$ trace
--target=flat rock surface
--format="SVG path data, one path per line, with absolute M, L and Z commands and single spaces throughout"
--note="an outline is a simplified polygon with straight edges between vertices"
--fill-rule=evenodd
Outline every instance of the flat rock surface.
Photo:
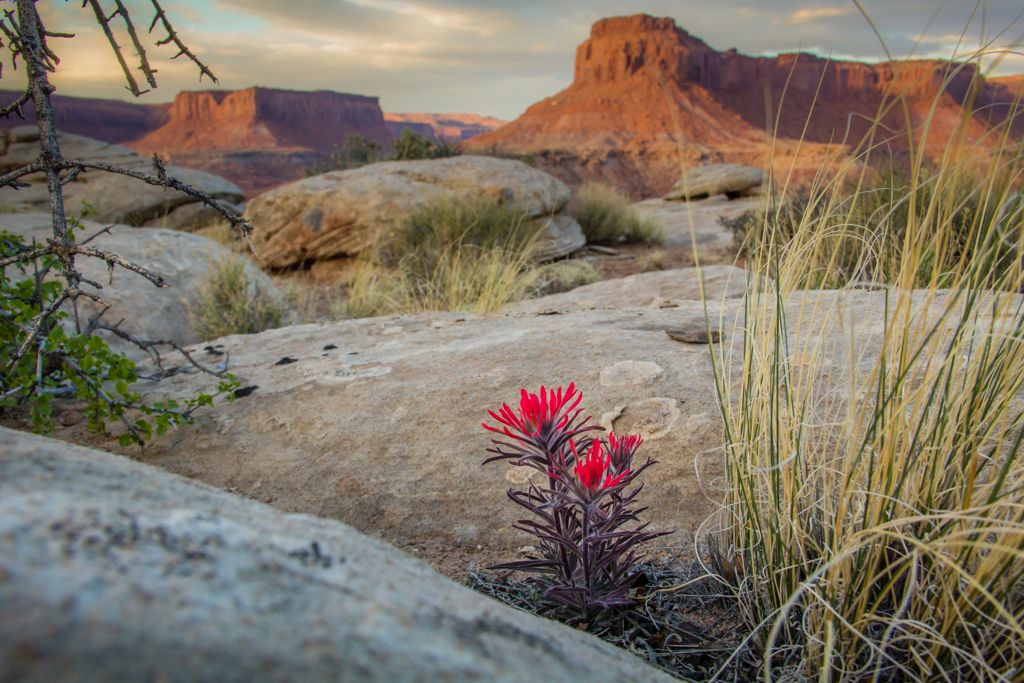
M 618 279 L 605 280 L 575 288 L 566 292 L 514 303 L 506 308 L 511 312 L 563 311 L 610 307 L 617 308 L 670 306 L 677 301 L 701 301 L 701 279 L 708 301 L 742 297 L 746 290 L 747 272 L 731 266 L 716 265 L 699 268 L 683 268 L 637 274 Z
M 282 186 L 258 196 L 248 204 L 245 214 L 256 228 L 253 236 L 268 266 L 287 266 L 307 260 L 323 260 L 357 253 L 367 247 L 378 231 L 428 203 L 448 197 L 471 202 L 483 198 L 500 201 L 532 218 L 557 217 L 548 228 L 557 232 L 550 235 L 545 257 L 556 257 L 582 247 L 585 241 L 578 224 L 562 212 L 571 197 L 570 189 L 560 181 L 519 161 L 486 157 L 466 155 L 434 160 L 381 162 L 354 169 L 326 173 Z
M 639 211 L 660 221 L 665 227 L 666 245 L 675 246 L 691 246 L 695 242 L 698 249 L 722 251 L 734 249 L 733 232 L 719 223 L 719 218 L 734 218 L 749 210 L 757 210 L 762 200 L 756 197 L 748 197 L 731 200 L 721 195 L 702 200 L 689 202 L 669 201 L 662 199 L 645 200 L 634 205 Z M 691 220 L 693 228 L 691 233 Z
M 198 417 L 196 425 L 153 440 L 140 455 L 143 461 L 269 502 L 283 510 L 340 519 L 365 532 L 399 540 L 443 540 L 460 544 L 518 548 L 528 539 L 510 527 L 522 514 L 504 495 L 511 485 L 524 485 L 531 471 L 496 462 L 482 468 L 492 436 L 479 425 L 504 402 L 517 405 L 520 389 L 577 385 L 584 395 L 582 405 L 597 423 L 646 438 L 640 453 L 660 461 L 644 473 L 644 501 L 656 529 L 689 529 L 713 513 L 718 493 L 705 485 L 722 477 L 721 427 L 708 346 L 679 344 L 664 332 L 704 319 L 701 302 L 685 302 L 677 308 L 578 311 L 562 315 L 475 315 L 447 313 L 354 320 L 277 329 L 250 336 L 231 336 L 215 341 L 230 358 L 230 371 L 256 390 L 230 405 L 222 401 Z M 176 374 L 148 391 L 146 401 L 188 396 L 213 388 L 212 378 Z M 743 308 L 740 298 L 713 309 L 731 317 Z M 213 363 L 213 358 L 200 350 L 197 359 Z
M 183 345 L 197 343 L 200 339 L 188 318 L 188 307 L 197 305 L 202 299 L 201 287 L 208 280 L 211 263 L 241 258 L 216 242 L 200 236 L 172 230 L 115 225 L 109 232 L 92 241 L 89 245 L 120 256 L 164 278 L 171 287 L 158 288 L 140 275 L 116 266 L 110 283 L 106 263 L 96 258 L 76 257 L 76 263 L 85 277 L 102 285 L 103 289 L 95 292 L 112 305 L 102 319 L 112 325 L 124 318 L 122 329 L 136 336 L 147 339 L 171 339 Z M 22 236 L 27 243 L 45 244 L 45 240 L 52 237 L 50 214 L 0 214 L 0 229 Z M 246 277 L 268 297 L 283 303 L 283 296 L 270 278 L 244 258 Z M 124 352 L 135 361 L 145 357 L 136 347 L 101 331 L 113 350 Z M 83 325 L 100 307 L 93 302 L 82 299 L 78 307 Z M 84 230 L 75 237 L 80 241 L 107 226 L 91 221 L 83 221 Z M 71 317 L 65 322 L 73 328 Z
M 724 476 L 722 425 L 710 353 L 722 351 L 734 382 L 743 374 L 743 297 L 708 303 L 713 328 L 722 335 L 720 344 L 677 342 L 668 333 L 703 325 L 704 305 L 698 301 L 679 301 L 675 308 L 572 310 L 559 315 L 443 313 L 344 321 L 271 330 L 258 335 L 226 337 L 216 341 L 231 358 L 231 370 L 252 393 L 202 414 L 194 425 L 155 439 L 138 455 L 144 461 L 270 503 L 281 509 L 343 520 L 362 531 L 400 542 L 436 542 L 516 549 L 530 540 L 510 527 L 522 514 L 504 495 L 511 486 L 525 486 L 533 471 L 499 463 L 481 466 L 492 437 L 479 426 L 504 402 L 516 407 L 521 389 L 575 385 L 584 393 L 581 406 L 599 425 L 645 438 L 639 455 L 660 461 L 643 474 L 643 502 L 653 529 L 688 532 L 716 512 Z M 847 385 L 851 371 L 865 375 L 874 362 L 884 330 L 886 292 L 843 290 L 793 296 L 786 303 L 792 367 L 821 386 L 822 396 L 836 401 L 835 382 Z M 149 389 L 148 401 L 188 396 L 213 388 L 209 377 L 175 374 Z M 927 293 L 914 293 L 915 306 L 927 300 Z
M 519 612 L 441 577 L 423 563 L 335 521 L 287 514 L 124 458 L 0 428 L 0 680 L 75 683 L 138 681 L 242 683 L 326 681 L 379 682 L 446 681 L 667 682 L 673 679 L 627 653 L 577 630 Z

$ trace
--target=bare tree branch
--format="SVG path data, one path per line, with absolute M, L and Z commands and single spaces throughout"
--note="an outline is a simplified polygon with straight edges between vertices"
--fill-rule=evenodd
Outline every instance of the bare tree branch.
M 107 39 L 111 46 L 128 82 L 128 88 L 133 95 L 137 97 L 148 91 L 140 91 L 128 65 L 125 60 L 120 48 L 117 43 L 109 24 L 109 19 L 104 14 L 97 0 L 84 0 L 83 7 L 87 4 L 93 8 L 97 20 L 102 28 Z M 119 10 L 122 9 L 119 1 Z M 127 11 L 123 14 L 127 17 Z
M 246 239 L 254 255 L 259 259 L 254 245 L 251 240 L 250 234 L 253 228 L 247 220 L 224 207 L 216 200 L 205 193 L 166 174 L 161 159 L 154 153 L 154 164 L 156 172 L 152 175 L 146 173 L 104 162 L 87 161 L 83 159 L 65 160 L 62 167 L 66 169 L 77 167 L 96 169 L 129 176 L 155 186 L 177 190 L 196 198 L 217 211 L 240 232 L 241 236 Z M 0 178 L 1 184 L 4 178 Z
M 17 113 L 21 119 L 25 120 L 25 118 L 22 106 L 28 102 L 30 98 L 30 94 L 27 90 L 14 102 L 0 109 L 0 117 L 8 118 L 11 113 Z
M 16 189 L 19 187 L 29 187 L 30 183 L 19 183 L 15 182 L 17 178 L 43 171 L 44 167 L 38 162 L 33 163 L 4 175 L 0 177 L 0 187 L 11 186 Z
M 135 345 L 142 350 L 156 355 L 154 359 L 159 368 L 164 369 L 158 350 L 154 347 L 161 346 L 169 346 L 178 352 L 193 366 L 202 372 L 217 377 L 224 377 L 227 373 L 228 362 L 225 358 L 224 370 L 218 371 L 210 370 L 192 358 L 191 354 L 176 342 L 172 340 L 145 340 L 134 336 L 120 329 L 117 325 L 113 325 L 100 321 L 99 317 L 105 312 L 105 309 L 91 319 L 86 328 L 86 334 L 90 334 L 94 330 L 103 330 L 111 333 Z
M 111 17 L 115 15 L 120 14 L 125 23 L 126 27 L 135 47 L 140 60 L 140 69 L 145 75 L 148 83 L 151 88 L 157 88 L 155 77 L 147 58 L 145 50 L 138 37 L 129 13 L 120 0 L 113 0 L 118 8 Z
M 200 68 L 200 82 L 203 75 L 208 75 L 215 84 L 219 82 L 212 72 L 181 42 L 168 19 L 165 12 L 162 8 L 157 0 L 151 0 L 156 12 L 156 14 L 150 26 L 149 32 L 152 32 L 159 20 L 168 34 L 167 38 L 155 43 L 159 46 L 165 45 L 173 42 L 177 46 L 179 51 L 172 59 L 185 55 Z

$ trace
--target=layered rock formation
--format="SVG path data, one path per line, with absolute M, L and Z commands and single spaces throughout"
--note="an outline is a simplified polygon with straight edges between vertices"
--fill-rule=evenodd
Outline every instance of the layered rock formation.
M 470 114 L 441 114 L 407 113 L 401 114 L 385 113 L 384 117 L 389 129 L 398 136 L 404 128 L 409 128 L 420 135 L 428 135 L 437 141 L 443 139 L 449 142 L 460 142 L 497 129 L 508 122 L 493 117 Z
M 145 104 L 112 100 L 50 95 L 57 129 L 68 133 L 85 136 L 110 143 L 123 143 L 142 136 L 164 125 L 169 119 L 170 104 Z M 26 116 L 24 121 L 16 115 L 0 119 L 0 129 L 10 129 L 30 123 L 35 123 L 34 106 L 31 101 L 22 108 Z M 14 102 L 23 91 L 0 90 L 0 106 L 6 106 Z
M 357 134 L 374 139 L 386 146 L 393 136 L 385 123 L 377 98 L 326 91 L 304 92 L 255 87 L 238 91 L 203 91 L 179 93 L 168 111 L 168 119 L 164 125 L 129 143 L 131 147 L 145 154 L 157 152 L 171 163 L 205 170 L 224 176 L 237 183 L 250 196 L 282 183 L 303 177 L 303 168 L 324 159 L 332 148 L 343 143 L 348 134 Z
M 969 135 L 976 139 L 1008 114 L 1012 81 L 985 83 L 972 65 L 933 61 L 914 61 L 868 64 L 827 60 L 805 53 L 753 58 L 733 51 L 718 52 L 674 24 L 672 19 L 639 15 L 602 20 L 593 25 L 591 37 L 577 49 L 574 83 L 569 88 L 530 107 L 517 121 L 473 140 L 472 145 L 498 145 L 519 152 L 533 151 L 539 166 L 569 183 L 602 178 L 629 187 L 637 198 L 665 193 L 678 177 L 682 167 L 724 162 L 764 166 L 767 150 L 765 129 L 777 134 L 774 163 L 783 170 L 790 167 L 798 138 L 805 140 L 797 170 L 816 170 L 833 145 L 854 146 L 861 142 L 886 99 L 898 94 L 906 97 L 913 127 L 921 125 L 934 101 L 939 105 L 927 147 L 936 151 L 944 145 L 956 125 L 962 107 L 970 103 L 977 84 L 981 102 L 1000 105 L 979 110 L 970 123 Z M 896 134 L 907 129 L 902 107 L 897 106 L 880 120 Z M 771 121 L 766 116 L 766 92 L 770 99 Z M 1024 116 L 1015 124 L 1018 132 L 1024 129 Z M 897 136 L 896 147 L 905 146 L 905 137 Z

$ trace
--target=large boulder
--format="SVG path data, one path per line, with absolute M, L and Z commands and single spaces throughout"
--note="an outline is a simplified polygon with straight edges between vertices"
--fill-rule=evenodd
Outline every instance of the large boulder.
M 434 160 L 382 162 L 354 169 L 326 173 L 282 186 L 258 196 L 248 204 L 245 215 L 257 229 L 252 235 L 267 266 L 284 267 L 310 260 L 317 261 L 357 254 L 368 246 L 379 231 L 416 209 L 443 198 L 454 198 L 471 201 L 484 197 L 499 200 L 535 220 L 543 231 L 543 258 L 552 258 L 566 254 L 583 246 L 586 240 L 577 222 L 563 212 L 571 197 L 570 189 L 560 181 L 519 161 L 467 155 Z
M 108 681 L 231 682 L 312 681 L 387 682 L 440 681 L 667 682 L 673 680 L 641 660 L 588 634 L 517 611 L 441 577 L 423 563 L 334 521 L 289 514 L 116 456 L 0 428 L 0 680 L 96 683 Z
M 667 200 L 693 200 L 721 194 L 737 197 L 759 193 L 765 178 L 762 169 L 736 164 L 717 164 L 686 169 L 680 179 L 663 198 Z
M 151 220 L 166 217 L 164 227 L 174 229 L 182 222 L 182 218 L 174 219 L 180 208 L 203 205 L 197 198 L 182 192 L 148 184 L 122 174 L 106 173 L 91 179 L 86 188 L 76 196 L 77 200 L 86 202 L 97 212 L 94 220 L 140 226 Z M 168 176 L 189 185 L 215 199 L 232 205 L 232 209 L 236 214 L 240 211 L 233 206 L 244 200 L 244 193 L 237 185 L 221 177 L 199 170 L 170 166 L 165 169 Z
M 118 255 L 164 278 L 171 287 L 159 289 L 140 275 L 116 266 L 110 283 L 106 263 L 100 259 L 78 256 L 75 263 L 85 277 L 102 285 L 103 289 L 96 293 L 112 305 L 102 318 L 112 325 L 124 318 L 123 330 L 145 339 L 171 339 L 184 346 L 201 340 L 188 318 L 189 306 L 195 306 L 202 300 L 202 288 L 208 279 L 211 266 L 222 261 L 242 258 L 214 241 L 195 235 L 172 230 L 141 228 L 117 225 L 88 244 Z M 27 243 L 45 244 L 45 240 L 53 237 L 50 214 L 0 214 L 0 229 L 22 236 Z M 255 289 L 281 307 L 287 309 L 284 297 L 268 276 L 246 259 L 242 259 L 246 275 Z M 137 347 L 105 332 L 100 332 L 114 350 L 124 352 L 136 361 L 144 357 Z M 83 298 L 78 305 L 83 323 L 100 309 L 98 305 Z M 106 227 L 91 221 L 83 221 L 84 231 L 75 236 L 80 241 Z M 66 324 L 73 327 L 70 317 Z

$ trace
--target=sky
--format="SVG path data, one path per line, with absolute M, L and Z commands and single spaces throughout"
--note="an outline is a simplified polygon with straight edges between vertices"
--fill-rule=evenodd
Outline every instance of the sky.
M 183 58 L 172 61 L 174 46 L 154 46 L 165 35 L 159 27 L 150 35 L 145 33 L 153 14 L 151 0 L 125 0 L 157 73 L 158 88 L 136 99 L 125 89 L 121 70 L 90 9 L 79 0 L 43 0 L 38 4 L 48 30 L 76 33 L 73 39 L 50 38 L 50 46 L 62 60 L 51 79 L 60 94 L 153 103 L 171 101 L 179 91 L 219 88 L 231 91 L 256 86 L 302 90 L 324 89 L 379 97 L 384 112 L 475 113 L 512 120 L 532 104 L 571 85 L 576 46 L 588 38 L 591 25 L 601 18 L 641 13 L 675 18 L 676 24 L 720 51 L 734 48 L 745 54 L 771 56 L 800 49 L 835 58 L 874 61 L 885 59 L 884 43 L 894 58 L 968 56 L 987 44 L 985 64 L 997 74 L 1024 74 L 1022 0 L 860 0 L 882 39 L 852 0 L 714 0 L 486 0 L 160 0 L 183 40 L 214 72 L 220 84 L 198 79 L 198 70 Z M 17 89 L 25 82 L 22 70 L 14 71 L 5 54 L 0 89 Z M 138 63 L 119 19 L 113 22 L 129 64 Z M 108 14 L 115 10 L 114 0 L 98 0 Z M 13 2 L 0 0 L 0 9 Z

